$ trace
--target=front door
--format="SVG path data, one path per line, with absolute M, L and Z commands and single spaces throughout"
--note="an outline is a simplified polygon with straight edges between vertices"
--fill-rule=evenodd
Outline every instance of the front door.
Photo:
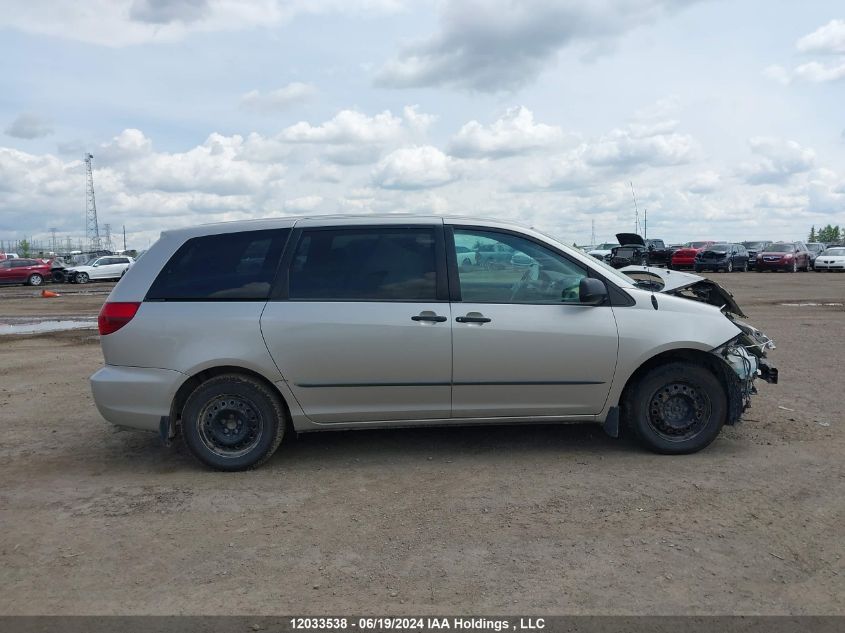
M 510 260 L 499 260 L 493 268 L 464 263 L 457 263 L 461 300 L 452 304 L 453 328 L 453 418 L 590 415 L 601 412 L 608 395 L 617 361 L 618 335 L 611 306 L 585 306 L 578 302 L 579 281 L 589 273 L 585 267 L 532 240 L 512 233 L 454 226 L 454 243 L 447 248 L 464 248 L 479 252 L 500 251 L 500 244 L 514 251 Z
M 280 285 L 282 292 L 268 303 L 261 318 L 262 333 L 275 362 L 308 418 L 321 423 L 449 418 L 451 389 L 451 316 L 445 270 L 445 248 L 441 223 L 432 225 L 311 228 L 295 231 Z

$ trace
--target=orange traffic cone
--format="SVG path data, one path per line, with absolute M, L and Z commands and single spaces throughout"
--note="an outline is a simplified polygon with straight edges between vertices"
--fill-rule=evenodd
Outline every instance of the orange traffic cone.
M 48 298 L 59 297 L 62 296 L 58 293 L 49 290 L 43 289 L 41 294 L 42 298 Z

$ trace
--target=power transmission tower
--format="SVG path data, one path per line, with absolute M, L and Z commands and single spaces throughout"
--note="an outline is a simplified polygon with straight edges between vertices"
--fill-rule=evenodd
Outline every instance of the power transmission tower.
M 86 238 L 89 244 L 90 251 L 100 250 L 101 246 L 95 199 L 93 180 L 92 165 L 93 154 L 87 153 L 85 155 L 86 173 Z
M 111 227 L 109 223 L 105 223 L 104 226 L 104 231 L 105 235 L 104 242 L 104 247 L 106 250 L 113 251 L 112 239 L 111 238 Z
M 53 227 L 52 226 L 49 230 L 51 234 L 51 249 L 54 254 L 57 252 L 57 246 L 56 237 L 57 229 Z

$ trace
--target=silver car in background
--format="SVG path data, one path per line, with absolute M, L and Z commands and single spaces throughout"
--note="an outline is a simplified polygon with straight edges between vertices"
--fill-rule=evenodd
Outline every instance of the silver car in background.
M 387 215 L 289 218 L 216 224 L 165 232 L 114 288 L 98 317 L 105 365 L 90 378 L 100 413 L 113 424 L 159 432 L 167 442 L 180 434 L 198 460 L 220 470 L 243 470 L 270 458 L 285 433 L 357 428 L 552 422 L 597 422 L 615 437 L 625 425 L 651 450 L 675 454 L 699 451 L 715 439 L 723 424 L 735 424 L 749 403 L 757 376 L 776 383 L 777 373 L 764 359 L 772 341 L 735 317 L 743 315 L 729 294 L 712 282 L 684 273 L 622 272 L 535 230 L 495 220 Z M 513 253 L 494 267 L 462 265 L 458 251 Z

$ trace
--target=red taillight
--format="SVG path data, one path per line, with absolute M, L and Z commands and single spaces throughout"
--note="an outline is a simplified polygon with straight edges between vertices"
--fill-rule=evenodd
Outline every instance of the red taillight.
M 141 304 L 138 302 L 107 302 L 103 306 L 98 316 L 98 327 L 100 335 L 106 335 L 117 331 L 129 322 L 136 314 Z

